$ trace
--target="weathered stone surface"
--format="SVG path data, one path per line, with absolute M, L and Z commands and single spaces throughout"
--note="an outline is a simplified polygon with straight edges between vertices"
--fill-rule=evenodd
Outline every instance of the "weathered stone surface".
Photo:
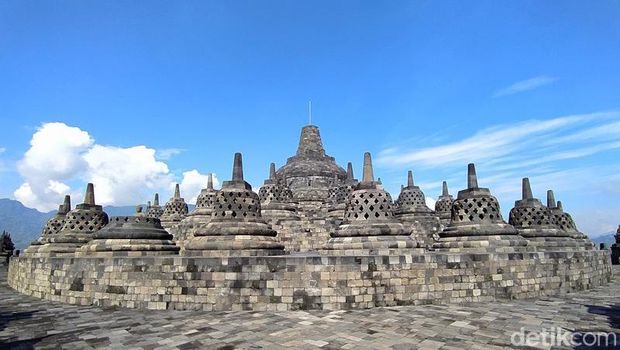
M 341 182 L 336 176 L 334 179 L 334 185 L 327 202 L 329 207 L 328 212 L 328 218 L 333 221 L 336 225 L 340 225 L 344 218 L 346 206 L 349 201 L 350 196 L 359 182 L 354 177 L 352 163 L 348 161 L 347 168 L 347 176 L 344 182 Z
M 270 174 L 268 179 L 264 181 L 264 185 L 258 191 L 261 208 L 261 214 L 269 224 L 278 224 L 282 221 L 299 221 L 300 219 L 297 213 L 296 205 L 293 202 L 293 196 L 292 192 L 288 187 L 283 179 L 278 179 L 276 175 L 275 163 L 270 163 Z
M 442 229 L 448 226 L 450 222 L 451 218 L 451 210 L 454 199 L 449 193 L 448 188 L 447 182 L 443 180 L 442 187 L 442 195 L 438 197 L 438 198 L 435 204 L 435 211 L 439 215 L 441 226 L 442 224 Z
M 286 180 L 286 184 L 291 190 L 295 200 L 327 201 L 333 178 L 336 176 L 341 180 L 345 179 L 346 175 L 345 171 L 337 165 L 334 158 L 326 155 L 321 139 L 318 127 L 311 125 L 307 125 L 302 128 L 299 144 L 296 155 L 287 159 L 287 163 L 277 171 L 277 176 Z
M 510 210 L 509 223 L 514 226 L 521 235 L 529 240 L 529 246 L 538 247 L 536 249 L 551 250 L 577 248 L 577 243 L 566 231 L 561 230 L 557 227 L 555 218 L 550 209 L 544 206 L 539 199 L 533 197 L 528 177 L 522 179 L 522 199 L 515 202 L 515 206 Z
M 445 230 L 441 232 L 439 241 L 434 244 L 434 248 L 458 252 L 470 250 L 477 251 L 504 251 L 509 252 L 518 251 L 527 246 L 527 241 L 519 235 L 515 228 L 503 221 L 500 209 L 499 202 L 491 194 L 488 188 L 479 188 L 474 164 L 468 164 L 468 188 L 459 192 L 457 198 L 454 202 L 451 211 L 451 223 Z
M 284 254 L 284 247 L 277 238 L 277 233 L 261 217 L 260 201 L 257 194 L 253 192 L 251 187 L 243 178 L 242 158 L 240 153 L 235 153 L 232 181 L 225 181 L 221 189 L 217 194 L 211 220 L 203 231 L 197 232 L 186 243 L 184 247 L 184 254 L 189 255 L 212 256 L 242 256 L 265 255 L 277 255 Z
M 594 249 L 594 245 L 585 234 L 579 231 L 571 215 L 563 211 L 561 200 L 556 203 L 554 194 L 552 190 L 547 190 L 547 206 L 554 217 L 556 226 L 562 231 L 563 231 L 575 239 L 580 247 L 584 249 Z
M 31 243 L 29 247 L 24 250 L 23 254 L 28 255 L 32 254 L 36 254 L 41 246 L 47 243 L 49 237 L 58 233 L 62 228 L 64 226 L 66 214 L 71 210 L 70 196 L 66 195 L 64 199 L 64 203 L 60 205 L 58 210 L 55 216 L 49 219 L 46 223 L 39 238 Z
M 162 215 L 164 210 L 160 205 L 159 200 L 159 194 L 155 192 L 154 199 L 152 206 L 151 204 L 147 205 L 147 209 L 146 214 L 148 217 L 157 218 L 159 219 Z
M 441 228 L 441 224 L 438 215 L 426 205 L 425 195 L 419 187 L 414 184 L 413 175 L 412 171 L 408 171 L 408 182 L 406 187 L 402 187 L 398 198 L 396 202 L 396 207 L 394 211 L 395 216 L 412 232 L 413 239 L 425 247 L 430 247 L 438 237 L 437 235 Z
M 183 247 L 186 241 L 195 235 L 196 232 L 199 232 L 204 230 L 209 222 L 210 222 L 212 213 L 215 206 L 215 200 L 218 192 L 213 187 L 213 177 L 210 172 L 208 175 L 207 187 L 201 190 L 201 191 L 197 198 L 195 209 L 184 218 L 176 227 L 176 235 L 175 240 L 179 246 Z
M 572 332 L 581 340 L 585 332 L 610 335 L 607 349 L 620 347 L 620 334 L 616 320 L 620 317 L 620 313 L 615 305 L 620 304 L 619 270 L 615 268 L 613 283 L 592 290 L 534 299 L 439 305 L 419 305 L 350 310 L 307 310 L 313 303 L 313 295 L 293 292 L 292 298 L 298 300 L 299 310 L 284 312 L 273 305 L 268 311 L 253 312 L 241 311 L 218 312 L 171 310 L 133 310 L 118 308 L 102 308 L 94 306 L 64 305 L 52 301 L 36 299 L 16 292 L 6 286 L 4 270 L 0 269 L 0 297 L 3 313 L 3 328 L 0 332 L 0 342 L 9 349 L 30 348 L 42 349 L 57 348 L 61 343 L 64 348 L 127 349 L 254 349 L 258 348 L 279 350 L 292 349 L 438 349 L 446 350 L 467 349 L 509 349 L 515 346 L 513 334 L 526 334 L 539 337 L 551 328 Z M 453 292 L 460 295 L 462 284 L 457 283 Z M 369 296 L 362 293 L 353 298 L 362 301 Z M 186 293 L 196 292 L 196 288 L 183 288 Z M 573 348 L 565 341 L 566 346 L 557 346 L 552 348 Z M 473 294 L 483 294 L 482 290 L 474 289 Z M 153 306 L 167 306 L 166 302 L 157 305 L 154 301 Z
M 159 219 L 161 220 L 161 225 L 169 232 L 174 235 L 178 235 L 176 226 L 187 216 L 188 212 L 188 206 L 180 194 L 179 184 L 176 184 L 173 196 L 165 205 L 162 213 Z M 177 237 L 176 240 L 180 240 Z
M 172 235 L 165 230 L 161 225 L 159 219 L 148 217 L 142 214 L 142 208 L 140 205 L 135 216 L 120 216 L 112 217 L 107 225 L 93 234 L 93 239 L 76 251 L 76 256 L 134 256 L 157 255 L 169 255 L 178 253 L 179 247 L 174 244 Z
M 88 183 L 84 198 L 84 203 L 77 205 L 75 209 L 67 213 L 63 227 L 57 234 L 48 237 L 48 242 L 40 247 L 37 254 L 48 255 L 73 255 L 76 250 L 92 239 L 92 234 L 105 226 L 108 222 L 108 215 L 103 211 L 102 206 L 95 204 L 94 189 L 94 184 Z
M 84 305 L 116 306 L 146 309 L 240 310 L 280 310 L 319 309 L 330 310 L 433 303 L 489 302 L 494 300 L 532 298 L 592 288 L 608 282 L 611 276 L 611 267 L 608 252 L 599 250 L 582 250 L 567 252 L 481 253 L 424 252 L 406 255 L 344 256 L 282 256 L 205 258 L 201 257 L 123 257 L 90 259 L 65 257 L 39 258 L 13 257 L 9 269 L 8 284 L 22 293 L 55 301 Z
M 417 243 L 409 236 L 410 232 L 394 217 L 392 198 L 374 178 L 370 153 L 366 152 L 364 156 L 364 168 L 362 181 L 356 186 L 354 191 L 350 194 L 345 211 L 344 220 L 337 230 L 331 233 L 331 237 L 325 245 L 325 254 L 375 254 L 381 249 L 390 249 L 397 252 L 417 247 Z

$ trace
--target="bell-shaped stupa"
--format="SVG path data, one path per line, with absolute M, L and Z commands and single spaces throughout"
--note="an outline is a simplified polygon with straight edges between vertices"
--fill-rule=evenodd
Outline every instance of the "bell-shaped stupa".
M 539 199 L 533 197 L 530 183 L 528 178 L 522 178 L 522 199 L 515 202 L 515 206 L 510 210 L 509 223 L 515 227 L 521 236 L 525 237 L 529 242 L 528 246 L 533 246 L 540 250 L 552 250 L 572 248 L 577 247 L 575 242 L 566 231 L 561 230 L 557 227 L 555 218 L 550 209 L 543 205 Z
M 150 201 L 147 207 L 146 214 L 149 217 L 160 219 L 163 213 L 164 209 L 160 206 L 159 199 L 159 194 L 155 192 L 153 204 L 151 206 Z
M 328 203 L 328 218 L 335 220 L 340 224 L 344 218 L 345 209 L 350 195 L 352 193 L 359 182 L 354 178 L 353 171 L 353 167 L 351 162 L 348 162 L 346 179 L 339 185 L 335 187 L 333 192 L 330 196 Z
M 187 216 L 188 212 L 188 206 L 186 202 L 185 204 L 184 198 L 181 197 L 180 192 L 179 184 L 176 184 L 173 196 L 169 201 L 165 204 L 163 212 L 160 218 L 162 227 L 175 236 L 176 240 L 176 225 Z
M 283 181 L 277 179 L 276 174 L 275 163 L 271 162 L 270 167 L 269 178 L 264 181 L 264 185 L 258 191 L 261 208 L 261 214 L 266 221 L 271 224 L 277 224 L 284 220 L 291 221 L 289 220 L 298 221 L 299 217 L 296 212 L 296 208 L 293 202 L 293 197 L 292 192 Z
M 295 156 L 288 158 L 287 163 L 277 171 L 277 178 L 286 178 L 286 184 L 292 192 L 295 200 L 304 201 L 327 201 L 334 176 L 337 176 L 340 180 L 344 180 L 346 176 L 344 169 L 337 165 L 334 158 L 327 155 L 323 147 L 318 127 L 314 125 L 306 125 L 302 129 L 297 151 Z
M 252 189 L 249 183 L 243 179 L 242 153 L 235 153 L 232 180 L 224 182 L 222 188 L 217 194 L 211 220 L 204 231 L 197 232 L 187 240 L 184 247 L 186 255 L 211 256 L 244 256 L 277 255 L 284 254 L 284 247 L 277 238 L 277 233 L 261 218 L 261 210 L 259 197 Z
M 392 198 L 374 178 L 370 153 L 364 154 L 363 178 L 350 195 L 346 207 L 343 221 L 336 231 L 331 233 L 331 237 L 324 247 L 324 253 L 332 255 L 355 255 L 411 253 L 413 248 L 417 248 L 417 243 L 411 238 L 410 233 L 394 215 Z
M 435 211 L 439 217 L 441 225 L 445 228 L 450 223 L 451 217 L 451 212 L 452 204 L 454 200 L 453 196 L 449 194 L 447 182 L 443 180 L 442 187 L 442 195 L 438 197 L 437 201 L 435 203 Z
M 565 212 L 564 212 L 561 200 L 556 203 L 554 192 L 551 190 L 547 190 L 547 205 L 554 217 L 556 226 L 561 230 L 565 232 L 576 241 L 579 246 L 584 249 L 594 249 L 594 243 L 583 233 L 579 231 L 571 215 Z
M 48 242 L 39 249 L 39 253 L 53 255 L 73 255 L 76 250 L 92 239 L 92 235 L 105 226 L 108 222 L 108 215 L 103 211 L 102 206 L 95 204 L 94 185 L 89 183 L 86 190 L 83 203 L 78 205 L 66 214 L 64 223 L 62 229 L 56 234 L 49 236 Z
M 196 206 L 177 226 L 176 232 L 177 234 L 176 240 L 178 245 L 183 246 L 187 240 L 194 235 L 194 233 L 204 230 L 211 219 L 211 215 L 213 211 L 215 203 L 215 199 L 217 192 L 213 186 L 213 175 L 209 172 L 206 188 L 202 189 L 196 200 Z
M 407 186 L 402 188 L 396 203 L 395 216 L 404 224 L 406 228 L 410 229 L 415 240 L 425 246 L 430 246 L 436 238 L 435 237 L 441 228 L 439 218 L 434 211 L 427 206 L 425 196 L 421 189 L 414 184 L 413 175 L 412 171 L 408 171 L 408 179 Z
M 107 225 L 93 234 L 93 239 L 89 242 L 81 247 L 76 253 L 77 256 L 98 256 L 102 257 L 123 256 L 138 256 L 167 255 L 178 254 L 179 248 L 172 240 L 172 235 L 167 232 L 161 225 L 159 219 L 148 217 L 142 213 L 142 206 L 137 206 L 135 216 L 118 216 L 112 217 Z
M 49 219 L 46 223 L 39 238 L 31 243 L 29 247 L 24 250 L 23 254 L 28 255 L 36 254 L 41 246 L 48 242 L 48 238 L 58 233 L 62 228 L 64 226 L 66 214 L 71 210 L 70 195 L 65 195 L 63 204 L 59 205 L 59 208 L 55 216 Z
M 474 164 L 468 164 L 467 189 L 459 191 L 457 198 L 453 203 L 451 211 L 451 221 L 448 227 L 439 234 L 440 239 L 432 246 L 437 249 L 458 252 L 463 250 L 487 252 L 512 252 L 523 249 L 528 243 L 523 237 L 519 236 L 516 229 L 503 221 L 498 200 L 492 195 L 488 188 L 479 188 Z

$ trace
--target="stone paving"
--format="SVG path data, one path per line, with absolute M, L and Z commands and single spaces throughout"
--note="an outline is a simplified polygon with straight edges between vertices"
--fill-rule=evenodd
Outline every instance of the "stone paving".
M 0 349 L 90 349 L 94 348 L 121 349 L 400 349 L 487 349 L 511 348 L 511 339 L 518 341 L 524 337 L 511 335 L 522 330 L 539 336 L 544 329 L 555 335 L 559 327 L 565 332 L 611 332 L 618 337 L 618 345 L 601 348 L 620 348 L 620 269 L 615 268 L 613 281 L 608 285 L 590 291 L 550 298 L 461 305 L 433 305 L 377 308 L 364 310 L 337 311 L 252 312 L 141 311 L 126 309 L 107 309 L 59 304 L 22 295 L 9 288 L 6 283 L 6 267 L 0 269 Z M 551 346 L 548 341 L 535 348 L 594 348 L 583 346 Z M 594 338 L 584 335 L 574 337 L 576 341 L 591 343 Z

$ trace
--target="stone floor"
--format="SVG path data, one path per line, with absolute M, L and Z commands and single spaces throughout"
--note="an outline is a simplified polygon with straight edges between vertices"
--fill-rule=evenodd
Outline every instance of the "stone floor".
M 591 291 L 538 300 L 504 301 L 484 304 L 395 307 L 348 311 L 242 312 L 144 311 L 122 309 L 102 309 L 95 307 L 81 307 L 50 302 L 18 294 L 6 285 L 6 268 L 0 268 L 0 349 L 86 349 L 97 348 L 120 349 L 375 349 L 499 349 L 522 344 L 527 333 L 534 348 L 597 348 L 585 346 L 598 340 L 605 345 L 605 336 L 588 332 L 613 333 L 607 339 L 610 344 L 618 336 L 617 345 L 602 346 L 598 348 L 620 348 L 620 269 L 616 269 L 614 281 L 608 285 Z M 556 341 L 554 346 L 550 337 L 533 339 L 544 334 L 572 333 L 574 344 Z

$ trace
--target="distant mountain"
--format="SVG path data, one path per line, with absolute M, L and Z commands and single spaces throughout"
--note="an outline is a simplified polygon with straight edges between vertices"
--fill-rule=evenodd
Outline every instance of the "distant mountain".
M 596 245 L 598 247 L 600 243 L 605 243 L 609 248 L 614 242 L 615 244 L 615 237 L 614 239 L 615 231 L 610 232 L 598 235 L 595 237 L 591 237 L 591 239 Z
M 56 214 L 56 211 L 44 213 L 32 208 L 27 208 L 19 201 L 5 198 L 0 200 L 0 233 L 4 230 L 10 233 L 16 248 L 22 250 L 28 246 L 32 241 L 38 238 L 41 233 L 43 227 L 48 220 Z M 104 211 L 110 216 L 129 216 L 135 214 L 135 206 L 105 206 Z M 194 209 L 195 205 L 189 205 L 189 211 Z
M 5 230 L 10 233 L 16 249 L 23 249 L 33 240 L 39 236 L 45 223 L 55 214 L 55 211 L 44 213 L 38 211 L 38 210 L 26 207 L 18 201 L 4 198 L 6 199 L 0 199 L 0 231 Z

